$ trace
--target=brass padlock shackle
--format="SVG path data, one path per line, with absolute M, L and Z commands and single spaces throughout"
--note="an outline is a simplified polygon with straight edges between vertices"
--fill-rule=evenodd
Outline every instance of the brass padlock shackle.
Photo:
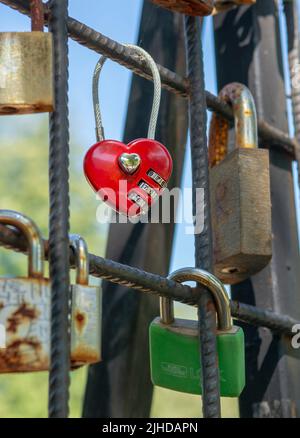
M 198 268 L 186 267 L 188 268 L 182 268 L 175 271 L 168 276 L 168 279 L 179 282 L 191 281 L 195 281 L 208 289 L 213 295 L 217 313 L 218 325 L 218 329 L 221 331 L 228 331 L 232 329 L 232 325 L 230 305 L 230 301 L 226 290 L 222 282 L 212 274 L 208 272 Z M 160 317 L 162 323 L 169 325 L 174 321 L 174 309 L 173 302 L 170 298 L 160 297 Z
M 219 94 L 219 98 L 228 104 L 232 106 L 234 116 L 235 136 L 235 148 L 257 148 L 258 144 L 257 127 L 257 120 L 256 109 L 253 97 L 250 91 L 245 85 L 236 82 L 226 85 Z M 224 118 L 220 115 L 214 112 L 211 120 L 209 132 L 209 146 L 208 151 L 210 168 L 224 159 L 228 150 L 228 141 L 229 121 Z
M 44 28 L 44 8 L 42 0 L 30 0 L 30 5 L 31 25 L 31 30 L 34 31 L 38 31 L 43 32 Z
M 7 225 L 13 226 L 22 232 L 25 236 L 28 242 L 28 248 L 29 246 L 28 255 L 28 276 L 31 278 L 44 278 L 44 247 L 43 240 L 38 228 L 34 222 L 28 217 L 22 214 L 15 211 L 9 210 L 0 210 L 0 223 Z
M 70 234 L 69 236 L 70 246 L 73 250 L 75 254 L 76 260 L 76 283 L 82 285 L 88 285 L 89 281 L 89 258 L 88 247 L 86 242 L 80 235 L 76 234 Z

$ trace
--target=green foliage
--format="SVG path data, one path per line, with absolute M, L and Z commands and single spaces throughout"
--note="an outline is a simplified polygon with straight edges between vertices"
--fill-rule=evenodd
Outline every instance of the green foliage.
M 195 395 L 185 394 L 156 387 L 154 393 L 152 408 L 151 417 L 156 418 L 198 418 L 201 416 L 202 408 L 201 397 Z M 223 398 L 222 397 L 221 402 L 222 418 L 239 418 L 238 402 L 237 399 Z
M 44 236 L 48 235 L 49 206 L 48 199 L 48 132 L 46 124 L 41 124 L 30 133 L 19 132 L 17 136 L 1 138 L 1 161 L 0 184 L 0 208 L 10 209 L 22 212 L 32 218 L 38 225 Z M 70 230 L 85 237 L 89 246 L 90 251 L 100 253 L 103 249 L 104 238 L 103 227 L 96 220 L 96 210 L 99 203 L 85 180 L 81 167 L 82 155 L 78 146 L 71 144 L 70 163 L 70 208 L 71 212 L 70 223 Z M 0 250 L 0 274 L 4 275 L 8 273 L 13 274 L 20 273 L 22 261 L 25 262 L 25 258 L 4 250 Z
M 43 372 L 37 373 L 29 373 L 0 376 L 0 418 L 43 418 L 47 417 L 48 401 L 48 373 Z M 70 417 L 77 418 L 81 416 L 82 402 L 86 378 L 87 367 L 84 367 L 69 374 L 71 375 L 70 401 Z

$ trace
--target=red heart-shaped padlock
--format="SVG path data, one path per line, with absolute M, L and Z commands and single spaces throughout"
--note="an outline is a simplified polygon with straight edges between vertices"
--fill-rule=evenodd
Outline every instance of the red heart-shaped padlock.
M 93 145 L 86 154 L 84 161 L 84 171 L 87 179 L 93 188 L 108 205 L 118 212 L 126 215 L 132 217 L 145 213 L 158 197 L 166 186 L 172 172 L 172 159 L 166 147 L 157 141 L 148 139 L 138 139 L 131 142 L 127 145 L 121 142 L 114 140 L 104 140 Z

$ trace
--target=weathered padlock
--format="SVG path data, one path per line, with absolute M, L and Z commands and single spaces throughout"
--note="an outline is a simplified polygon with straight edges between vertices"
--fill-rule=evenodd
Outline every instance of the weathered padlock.
M 239 6 L 252 5 L 256 3 L 256 0 L 215 0 L 214 3 L 215 8 L 213 13 L 215 14 L 221 12 L 225 11 L 232 8 L 236 6 Z
M 53 82 L 53 63 L 52 34 L 48 32 L 43 32 L 44 15 L 43 12 L 43 4 L 41 0 L 31 0 L 31 8 L 32 32 L 0 32 L 0 115 L 37 113 L 53 111 L 54 107 Z
M 98 362 L 101 360 L 101 319 L 102 297 L 101 287 L 88 285 L 89 271 L 89 262 L 88 249 L 85 240 L 77 235 L 70 235 L 70 244 L 75 254 L 77 267 L 76 278 L 76 284 L 71 286 L 71 307 L 72 311 L 71 322 L 71 361 L 72 367 Z
M 213 114 L 210 126 L 209 141 L 210 182 L 211 215 L 212 219 L 213 241 L 214 274 L 226 284 L 235 284 L 249 277 L 264 268 L 270 260 L 272 252 L 271 205 L 270 193 L 269 154 L 268 150 L 257 148 L 257 122 L 255 105 L 251 94 L 247 87 L 237 83 L 233 83 L 224 87 L 218 97 L 232 106 L 235 124 L 235 149 L 227 154 L 229 122 L 216 113 Z
M 213 12 L 214 8 L 214 0 L 152 0 L 152 2 L 160 6 L 170 10 L 192 16 L 205 16 L 209 15 Z
M 0 210 L 0 223 L 14 226 L 26 236 L 28 242 L 29 256 L 28 277 L 8 278 L 0 278 L 0 324 L 5 327 L 6 337 L 6 349 L 0 349 L 0 373 L 47 370 L 49 366 L 50 313 L 50 291 L 49 280 L 44 278 L 44 250 L 43 241 L 38 229 L 32 220 L 19 213 L 7 210 Z
M 44 249 L 43 240 L 35 223 L 27 217 L 19 213 L 8 210 L 0 210 L 0 223 L 10 225 L 20 230 L 27 237 L 29 258 L 28 277 L 6 278 L 0 278 L 0 325 L 5 328 L 5 338 L 6 348 L 0 350 L 0 373 L 4 373 L 48 370 L 50 359 L 50 314 L 51 304 L 50 281 L 44 277 Z M 78 262 L 77 277 L 77 285 L 71 286 L 70 295 L 72 312 L 71 317 L 71 367 L 75 368 L 81 365 L 100 361 L 100 347 L 101 294 L 98 287 L 88 286 L 88 265 L 87 248 L 84 241 L 79 236 L 73 236 L 71 244 L 75 250 Z
M 200 379 L 201 372 L 198 321 L 173 318 L 173 304 L 169 299 L 161 298 L 161 315 L 150 324 L 150 347 L 151 377 L 154 385 L 182 392 L 194 394 L 202 394 Z M 198 268 L 182 268 L 170 275 L 169 279 L 180 282 L 189 281 L 195 281 L 207 287 L 213 295 L 218 317 L 217 345 L 220 376 L 220 390 L 222 396 L 231 397 L 238 397 L 245 386 L 245 369 L 244 336 L 242 329 L 232 325 L 229 300 L 226 290 L 221 282 L 211 274 Z

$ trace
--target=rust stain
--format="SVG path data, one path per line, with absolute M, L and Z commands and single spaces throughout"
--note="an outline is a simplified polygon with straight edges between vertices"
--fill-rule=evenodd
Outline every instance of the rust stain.
M 244 115 L 250 117 L 254 116 L 253 115 L 253 112 L 249 109 L 245 109 L 244 111 Z
M 7 104 L 1 105 L 0 103 L 0 114 L 8 115 L 15 114 L 24 114 L 40 112 L 52 112 L 54 108 L 53 109 L 53 105 L 48 102 L 44 102 L 39 102 L 24 104 L 13 104 L 9 105 Z
M 87 321 L 87 315 L 83 312 L 77 309 L 76 309 L 74 317 L 75 321 L 76 329 L 81 333 L 86 325 Z
M 242 84 L 236 83 L 232 83 L 224 87 L 219 94 L 219 98 L 225 103 L 232 107 L 235 121 L 235 147 L 249 148 L 253 148 L 257 147 L 256 143 L 250 142 L 254 139 L 249 134 L 249 127 L 254 126 L 255 112 L 252 108 L 252 99 L 247 90 Z M 209 136 L 209 148 L 208 152 L 209 158 L 209 164 L 211 168 L 223 160 L 227 154 L 228 150 L 228 132 L 230 125 L 228 121 L 220 115 L 213 113 L 210 125 Z
M 101 361 L 101 357 L 99 351 L 85 345 L 81 344 L 82 345 L 78 345 L 75 349 L 71 351 L 71 369 L 75 369 L 83 365 L 99 362 Z
M 5 350 L 0 350 L 0 372 L 26 372 L 47 370 L 49 367 L 49 360 L 38 340 L 34 338 L 27 339 L 17 339 L 8 344 Z
M 39 315 L 39 314 L 38 310 L 34 307 L 30 307 L 27 303 L 23 302 L 20 306 L 7 320 L 7 331 L 12 333 L 16 333 L 18 328 L 24 321 L 25 320 L 32 320 L 36 319 Z
M 209 146 L 208 150 L 209 162 L 210 167 L 214 166 L 224 159 L 227 153 L 228 133 L 229 126 L 229 122 L 217 114 L 213 113 L 210 126 L 209 133 Z
M 187 15 L 196 16 L 203 16 L 210 15 L 213 11 L 214 5 L 212 0 L 200 0 L 202 1 L 196 0 L 152 0 L 152 2 L 160 6 L 173 11 L 182 13 Z
M 1 311 L 4 307 L 4 303 L 2 302 L 0 302 L 0 309 Z

